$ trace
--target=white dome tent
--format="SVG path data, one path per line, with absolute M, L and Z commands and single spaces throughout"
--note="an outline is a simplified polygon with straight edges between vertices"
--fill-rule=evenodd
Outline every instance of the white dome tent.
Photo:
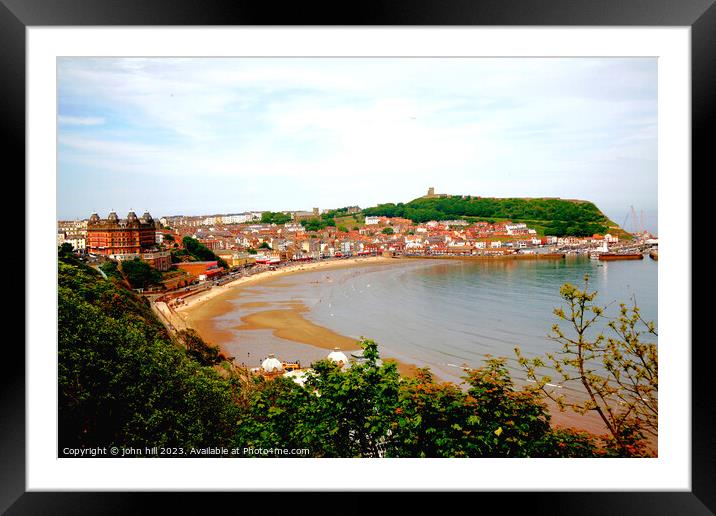
M 294 370 L 292 371 L 288 371 L 282 375 L 292 380 L 297 384 L 304 388 L 306 379 L 307 380 L 310 370 Z
M 270 373 L 279 372 L 283 370 L 283 366 L 281 362 L 276 358 L 274 354 L 271 354 L 262 362 L 261 367 L 265 372 Z
M 336 363 L 341 367 L 348 365 L 348 360 L 347 356 L 337 347 L 327 355 L 327 359 Z

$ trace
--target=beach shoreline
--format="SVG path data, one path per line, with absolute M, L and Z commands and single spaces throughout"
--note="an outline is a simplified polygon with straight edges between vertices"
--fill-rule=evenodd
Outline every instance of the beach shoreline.
M 262 283 L 268 280 L 304 272 L 328 269 L 343 268 L 356 266 L 375 265 L 400 262 L 402 259 L 378 256 L 374 257 L 356 258 L 339 260 L 302 263 L 274 270 L 264 271 L 251 276 L 240 277 L 224 285 L 213 287 L 209 290 L 202 293 L 187 297 L 183 303 L 173 308 L 175 312 L 190 312 L 199 305 L 209 300 L 231 291 L 234 287 Z
M 212 320 L 236 308 L 227 300 L 239 297 L 242 288 L 265 284 L 274 280 L 302 273 L 358 267 L 367 267 L 408 262 L 397 258 L 379 256 L 319 262 L 303 263 L 275 270 L 269 270 L 247 277 L 242 277 L 221 286 L 214 286 L 209 290 L 187 297 L 182 304 L 171 306 L 161 303 L 156 303 L 158 311 L 177 329 L 195 329 L 205 341 L 219 346 L 220 350 L 228 356 L 233 354 L 226 346 L 236 339 L 231 329 L 218 329 Z M 266 304 L 248 301 L 241 306 L 266 309 L 243 316 L 240 324 L 233 330 L 269 330 L 274 336 L 304 348 L 308 346 L 328 350 L 336 348 L 346 351 L 359 350 L 358 340 L 338 333 L 314 323 L 302 316 L 309 309 L 300 301 Z M 414 375 L 417 368 L 414 364 L 405 363 L 393 357 L 385 356 L 385 362 L 395 362 L 401 375 Z

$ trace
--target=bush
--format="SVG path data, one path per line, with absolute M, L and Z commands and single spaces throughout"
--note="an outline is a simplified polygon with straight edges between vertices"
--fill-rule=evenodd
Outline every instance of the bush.
M 224 359 L 218 347 L 209 344 L 202 339 L 195 330 L 191 329 L 182 330 L 177 333 L 177 337 L 184 346 L 188 355 L 200 364 L 206 366 L 215 365 L 221 363 Z
M 146 288 L 151 285 L 159 283 L 162 279 L 161 273 L 147 263 L 137 258 L 122 262 L 121 266 L 121 270 L 132 288 Z
M 185 249 L 184 255 L 188 253 L 195 261 L 217 261 L 219 266 L 223 267 L 225 269 L 229 269 L 227 262 L 218 256 L 212 251 L 197 240 L 190 237 L 184 237 L 182 243 Z

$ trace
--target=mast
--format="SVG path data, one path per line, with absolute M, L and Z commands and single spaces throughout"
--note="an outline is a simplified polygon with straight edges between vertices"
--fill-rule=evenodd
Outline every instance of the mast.
M 640 232 L 643 233 L 645 232 L 644 219 L 644 212 L 642 209 L 640 212 Z

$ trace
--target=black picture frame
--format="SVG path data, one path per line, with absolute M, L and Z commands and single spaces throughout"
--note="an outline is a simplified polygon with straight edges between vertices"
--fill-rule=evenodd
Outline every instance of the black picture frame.
M 25 170 L 25 28 L 34 26 L 191 25 L 389 25 L 618 26 L 690 26 L 692 50 L 692 170 L 704 171 L 712 162 L 710 137 L 716 124 L 716 0 L 415 0 L 411 2 L 363 2 L 354 4 L 311 2 L 292 2 L 279 8 L 269 2 L 169 0 L 0 0 L 0 118 L 4 163 L 15 163 L 16 170 Z M 688 492 L 549 492 L 509 493 L 507 502 L 504 493 L 480 493 L 481 504 L 491 498 L 515 511 L 525 509 L 537 514 L 716 514 L 716 442 L 714 401 L 711 392 L 710 339 L 692 346 L 692 490 Z M 25 492 L 25 354 L 22 347 L 6 345 L 0 400 L 0 510 L 12 514 L 123 514 L 140 512 L 149 507 L 148 493 L 49 493 Z M 162 495 L 162 512 L 188 507 L 188 493 Z M 23 292 L 17 276 L 10 288 Z M 214 493 L 203 496 L 225 498 Z M 419 504 L 422 497 L 413 497 Z

